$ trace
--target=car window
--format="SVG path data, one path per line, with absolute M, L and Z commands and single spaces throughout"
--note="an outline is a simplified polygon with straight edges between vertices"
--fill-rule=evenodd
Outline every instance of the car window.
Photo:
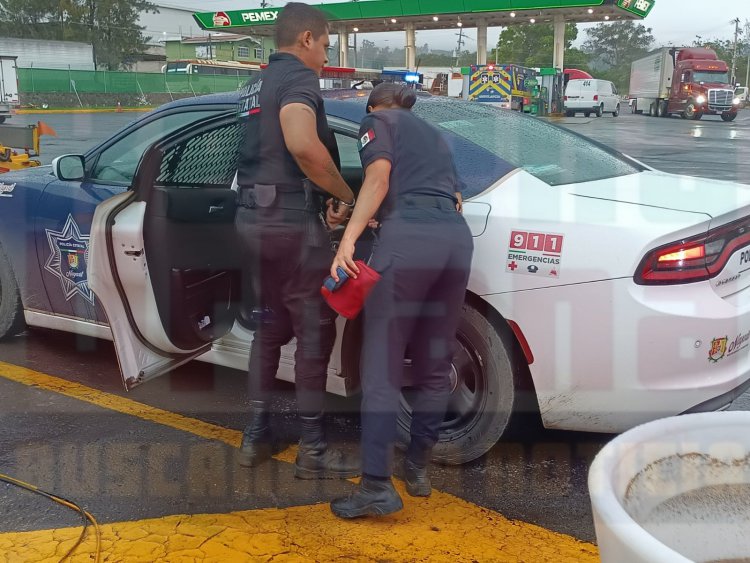
M 564 129 L 509 110 L 502 110 L 479 103 L 455 102 L 434 97 L 421 99 L 414 107 L 415 112 L 438 127 L 471 142 L 484 153 L 489 153 L 517 168 L 521 168 L 550 185 L 560 185 L 591 181 L 637 173 L 642 170 L 636 164 L 615 152 Z M 481 158 L 468 154 L 472 166 L 482 166 Z
M 339 150 L 342 170 L 344 168 L 361 168 L 361 160 L 359 154 L 357 139 L 337 132 L 335 135 Z
M 204 187 L 231 187 L 238 166 L 240 142 L 244 131 L 244 125 L 233 119 L 215 126 L 203 127 L 193 135 L 167 145 L 154 184 L 164 186 L 190 189 Z
M 130 185 L 143 152 L 156 141 L 177 130 L 196 121 L 215 115 L 224 111 L 215 109 L 200 111 L 185 111 L 177 113 L 172 113 L 145 123 L 103 151 L 100 155 L 91 174 L 91 180 L 107 184 L 122 185 Z

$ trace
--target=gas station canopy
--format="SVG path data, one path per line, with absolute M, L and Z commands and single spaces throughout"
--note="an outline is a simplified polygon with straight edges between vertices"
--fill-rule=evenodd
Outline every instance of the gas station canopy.
M 334 33 L 341 31 L 365 33 L 376 32 L 403 31 L 409 27 L 418 30 L 434 30 L 455 28 L 460 24 L 465 27 L 504 26 L 525 23 L 552 23 L 556 20 L 577 23 L 644 19 L 649 14 L 656 0 L 363 0 L 356 2 L 344 2 L 316 5 L 319 9 L 327 13 Z M 243 10 L 194 13 L 194 18 L 203 30 L 241 32 L 263 35 L 271 34 L 276 19 L 283 8 L 267 8 Z

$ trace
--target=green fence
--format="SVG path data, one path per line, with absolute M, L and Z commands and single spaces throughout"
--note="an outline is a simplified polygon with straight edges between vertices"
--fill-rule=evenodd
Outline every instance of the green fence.
M 219 75 L 213 76 L 199 75 L 105 71 L 60 70 L 55 69 L 19 68 L 17 72 L 20 93 L 91 93 L 136 94 L 165 93 L 189 93 L 200 94 L 233 91 L 238 89 L 249 77 L 245 76 L 233 76 Z

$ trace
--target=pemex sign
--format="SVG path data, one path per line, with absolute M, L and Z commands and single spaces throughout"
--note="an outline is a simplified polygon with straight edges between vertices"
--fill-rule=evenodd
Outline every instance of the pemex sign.
M 653 7 L 655 2 L 654 0 L 617 0 L 617 7 L 644 18 L 649 14 Z
M 202 28 L 208 30 L 217 29 L 224 29 L 230 27 L 243 27 L 257 25 L 274 25 L 282 8 L 268 8 L 266 9 L 210 12 L 196 13 L 194 17 Z

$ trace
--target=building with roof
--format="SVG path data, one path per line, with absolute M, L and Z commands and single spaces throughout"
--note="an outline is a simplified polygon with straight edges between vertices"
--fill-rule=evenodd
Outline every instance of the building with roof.
M 268 36 L 263 36 L 256 38 L 249 35 L 217 32 L 209 32 L 204 35 L 165 41 L 166 59 L 170 61 L 185 59 L 197 59 L 267 63 L 269 55 L 273 53 L 275 45 L 272 38 Z

